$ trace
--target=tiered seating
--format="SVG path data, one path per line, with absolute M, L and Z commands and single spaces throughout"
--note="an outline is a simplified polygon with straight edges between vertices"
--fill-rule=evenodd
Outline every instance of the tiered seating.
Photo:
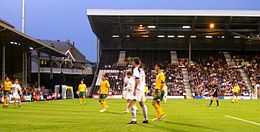
M 250 51 L 252 52 L 231 52 L 232 57 L 233 61 L 235 61 L 237 66 L 240 66 L 244 68 L 254 88 L 255 87 L 260 87 L 260 54 L 258 52 L 254 52 Z
M 240 73 L 237 68 L 234 68 L 228 67 L 223 56 L 221 52 L 213 51 L 208 52 L 196 51 L 193 54 L 192 59 L 194 64 L 189 70 L 189 75 L 190 83 L 193 93 L 193 95 L 198 96 L 208 96 L 211 89 L 210 82 L 216 77 L 219 81 L 219 86 L 218 86 L 221 92 L 221 95 L 232 95 L 232 88 L 235 83 L 239 83 L 242 91 L 246 91 L 245 95 L 248 95 L 248 90 L 245 84 L 245 83 L 241 77 Z

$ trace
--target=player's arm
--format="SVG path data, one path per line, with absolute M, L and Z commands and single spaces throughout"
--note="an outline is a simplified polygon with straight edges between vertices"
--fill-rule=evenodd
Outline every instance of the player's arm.
M 79 89 L 80 85 L 78 85 L 78 92 L 80 89 L 80 87 Z
M 159 77 L 161 81 L 160 88 L 160 93 L 159 91 L 160 95 L 162 91 L 164 86 L 165 80 L 165 76 L 164 78 L 161 74 L 160 77 Z
M 139 78 L 135 78 L 135 83 L 134 92 L 134 96 L 136 96 L 137 87 L 139 83 Z
M 134 96 L 136 96 L 137 86 L 139 85 L 140 73 L 136 70 L 134 70 L 135 83 L 134 90 L 134 94 L 133 92 Z
M 110 84 L 107 80 L 107 85 L 108 93 L 109 95 L 110 85 Z

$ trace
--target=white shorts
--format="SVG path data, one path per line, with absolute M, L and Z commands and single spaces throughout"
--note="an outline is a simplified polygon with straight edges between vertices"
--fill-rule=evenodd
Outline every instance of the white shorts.
M 137 90 L 136 96 L 133 96 L 133 93 L 130 99 L 131 100 L 136 100 L 138 102 L 145 101 L 145 95 L 143 91 Z
M 123 91 L 123 96 L 126 100 L 131 99 L 131 98 L 133 94 L 132 93 L 127 91 Z
M 17 93 L 13 93 L 13 98 L 18 99 L 20 99 L 20 95 Z
M 164 95 L 163 99 L 164 98 L 167 98 L 168 92 L 167 90 L 163 91 L 165 92 Z

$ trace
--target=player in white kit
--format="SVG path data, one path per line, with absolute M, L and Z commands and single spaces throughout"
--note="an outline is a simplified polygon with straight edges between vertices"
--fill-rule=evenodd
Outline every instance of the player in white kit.
M 137 107 L 135 105 L 136 101 L 139 102 L 141 107 L 142 107 L 144 116 L 144 119 L 142 123 L 149 123 L 148 120 L 147 107 L 144 102 L 145 100 L 144 89 L 145 83 L 145 74 L 143 70 L 140 67 L 141 62 L 139 58 L 137 57 L 135 57 L 133 61 L 133 67 L 134 65 L 133 73 L 133 77 L 135 81 L 135 83 L 132 96 L 130 100 L 129 108 L 130 106 L 132 110 L 132 120 L 127 124 L 136 124 L 136 115 Z
M 168 88 L 166 84 L 164 87 L 164 90 L 165 92 L 163 97 L 164 103 L 168 103 L 167 102 Z
M 21 93 L 21 87 L 19 83 L 19 80 L 17 79 L 15 79 L 15 83 L 11 86 L 12 90 L 12 92 L 14 100 L 14 104 L 16 104 L 17 101 L 19 107 L 21 107 L 21 102 L 19 92 L 21 95 L 22 91 Z
M 132 93 L 131 92 L 133 86 L 134 88 L 134 81 L 133 81 L 134 79 L 132 77 L 132 72 L 128 71 L 124 79 L 124 86 L 122 94 L 123 94 L 124 99 L 126 99 L 126 103 L 127 103 L 126 107 L 126 111 L 124 112 L 129 113 L 130 110 L 129 105 Z

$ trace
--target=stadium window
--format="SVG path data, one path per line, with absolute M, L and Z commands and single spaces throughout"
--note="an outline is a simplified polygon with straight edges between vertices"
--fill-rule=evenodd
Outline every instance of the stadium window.
M 164 38 L 166 36 L 162 35 L 159 35 L 156 37 L 160 38 Z
M 182 26 L 183 29 L 190 29 L 190 26 Z
M 189 37 L 191 38 L 196 38 L 196 35 L 192 35 L 192 36 Z
M 209 39 L 213 38 L 213 36 L 205 36 L 205 38 Z
M 234 36 L 235 39 L 237 39 L 241 38 L 241 36 Z
M 185 38 L 185 36 L 183 35 L 179 35 L 176 37 L 181 38 Z
M 148 27 L 149 29 L 153 29 L 157 27 L 153 25 L 149 25 Z
M 118 35 L 112 35 L 113 38 L 118 38 L 120 36 Z
M 170 38 L 174 38 L 176 36 L 172 35 L 169 35 L 166 37 Z

